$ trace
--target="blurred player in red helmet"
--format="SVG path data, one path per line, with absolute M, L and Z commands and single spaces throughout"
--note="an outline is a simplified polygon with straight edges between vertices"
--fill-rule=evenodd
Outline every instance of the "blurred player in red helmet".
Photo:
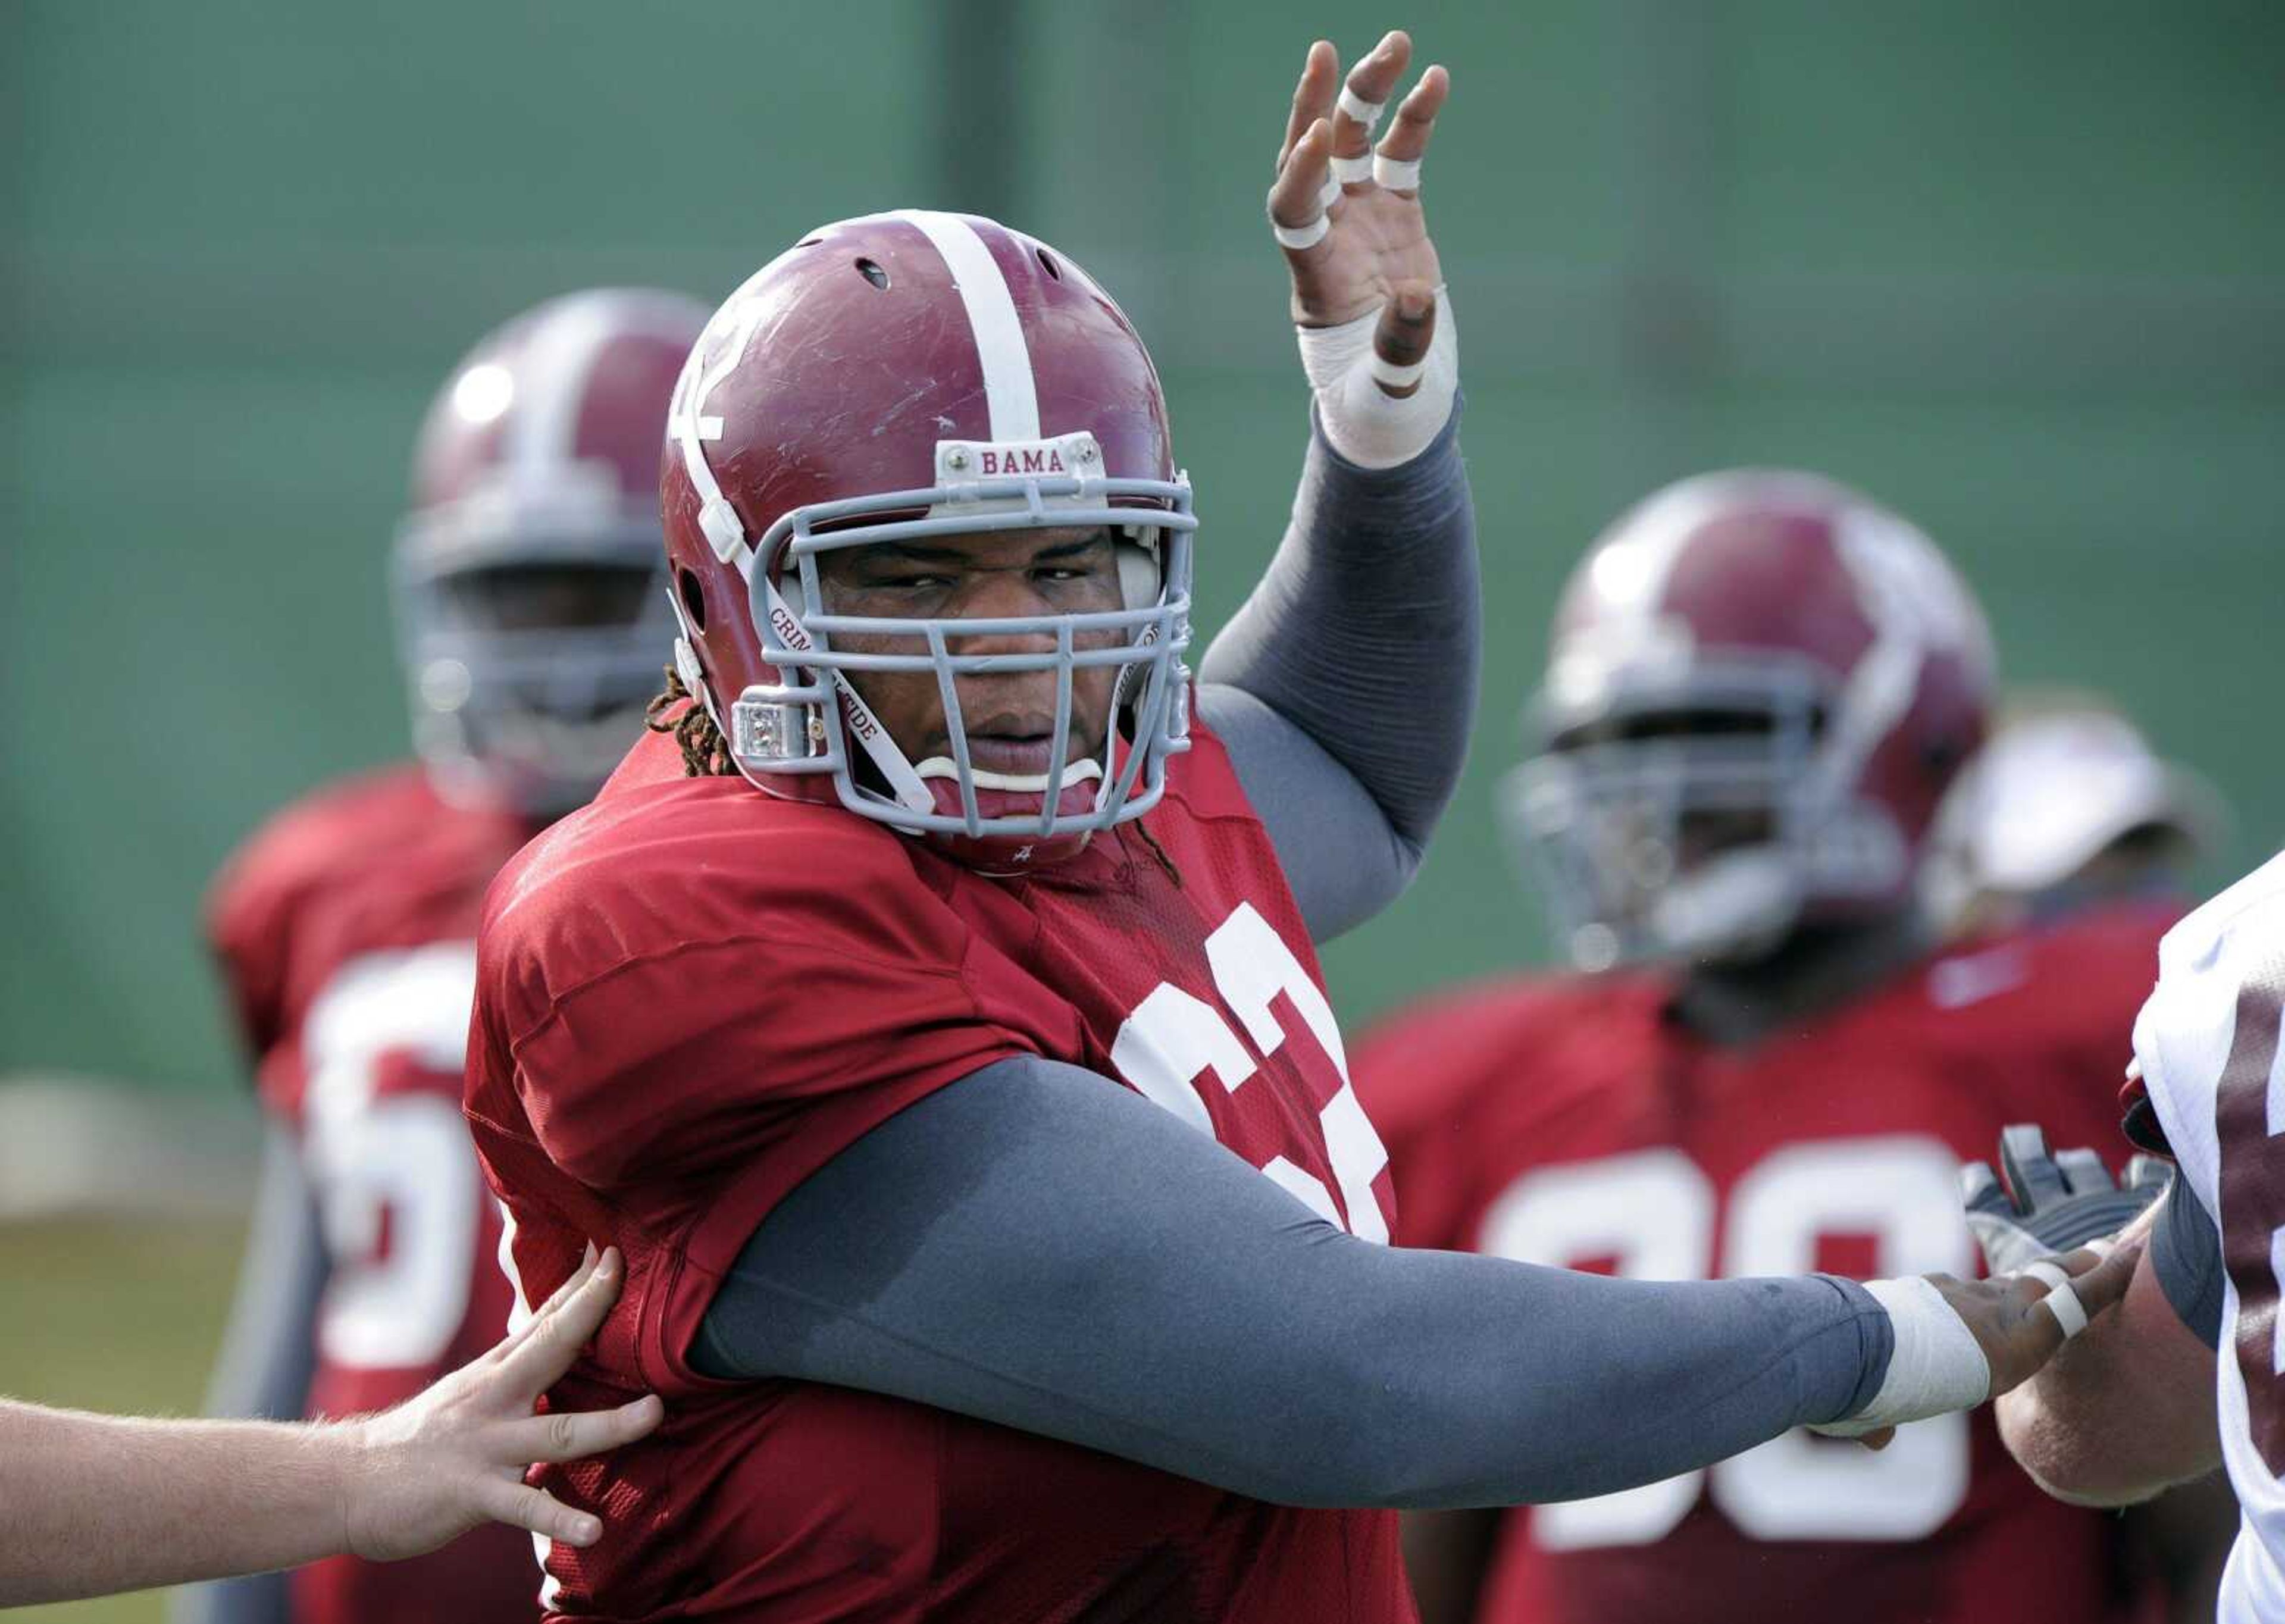
M 578 1407 L 656 1383 L 668 1401 L 661 1432 L 609 1463 L 543 1474 L 553 1493 L 613 1513 L 597 1546 L 546 1553 L 554 1618 L 1409 1620 L 1393 1507 L 1575 1495 L 1669 1474 L 1809 1421 L 1866 1434 L 2010 1385 L 2063 1340 L 2062 1301 L 2100 1306 L 2131 1260 L 2074 1257 L 2075 1284 L 1802 1279 L 1652 1286 L 1392 1247 L 1387 1157 L 1351 1086 L 1313 944 L 1367 917 L 1402 887 L 1456 781 L 1472 703 L 1477 627 L 1472 519 L 1457 450 L 1457 347 L 1419 200 L 1421 161 L 1449 83 L 1433 67 L 1397 104 L 1410 42 L 1392 33 L 1347 75 L 1320 42 L 1295 91 L 1268 213 L 1285 256 L 1315 423 L 1292 526 L 1257 592 L 1190 674 L 1193 560 L 1212 556 L 1142 341 L 1095 279 L 1050 244 L 980 217 L 906 209 L 828 224 L 758 271 L 709 322 L 678 387 L 664 450 L 664 511 L 679 626 L 676 700 L 598 796 L 519 854 L 487 898 L 466 1107 L 525 1289 L 551 1290 L 593 1235 L 624 1249 L 627 1291 L 556 1398 Z
M 640 726 L 671 636 L 656 505 L 656 449 L 674 378 L 707 312 L 684 295 L 648 290 L 593 290 L 550 300 L 488 335 L 457 367 L 428 414 L 416 452 L 412 498 L 390 559 L 419 761 L 322 788 L 275 817 L 229 862 L 210 898 L 210 930 L 273 1128 L 255 1225 L 214 1401 L 224 1414 L 353 1415 L 399 1401 L 497 1340 L 510 1314 L 497 1206 L 484 1191 L 459 1109 L 481 896 L 500 865 L 538 829 L 591 795 Z M 396 1567 L 335 1557 L 285 1577 L 210 1588 L 185 1597 L 183 1616 L 229 1624 L 280 1616 L 318 1624 L 535 1616 L 530 1540 L 494 1528 Z
M 1974 1269 L 1975 1250 L 1957 1214 L 1957 1167 L 2008 1121 L 2041 1115 L 2075 1142 L 2108 1142 L 2117 1044 L 2148 983 L 2163 913 L 2112 914 L 2036 938 L 1983 939 L 1946 953 L 1921 896 L 1940 804 L 1984 736 L 1993 658 L 1982 612 L 1947 561 L 1913 525 L 1851 489 L 1802 473 L 1745 469 L 1691 478 L 1646 498 L 1596 541 L 1560 600 L 1545 680 L 1527 720 L 1533 754 L 1503 784 L 1503 812 L 1578 974 L 1511 976 L 1430 1000 L 1380 1025 L 1359 1054 L 1358 1087 L 1387 1139 L 1402 1204 L 1400 1241 L 1649 1279 L 1738 1277 L 1826 1267 L 1862 1276 Z M 1953 1414 L 1904 1428 L 1884 1453 L 1848 1452 L 1797 1432 L 1716 1465 L 1622 1493 L 1512 1512 L 1429 1515 L 1407 1530 L 1425 1616 L 1504 1624 L 1764 1619 L 2083 1620 L 2134 1616 L 2114 1525 L 2043 1498 L 2003 1459 L 1987 1421 Z

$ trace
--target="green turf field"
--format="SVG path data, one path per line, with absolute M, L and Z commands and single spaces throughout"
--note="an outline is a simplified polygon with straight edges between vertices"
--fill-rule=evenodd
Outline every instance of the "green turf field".
M 140 1413 L 196 1414 L 211 1357 L 226 1316 L 243 1230 L 234 1222 L 61 1220 L 0 1228 L 0 1393 L 56 1405 Z M 163 1594 L 147 1594 L 21 1611 L 10 1615 L 28 1624 L 154 1624 L 163 1617 Z

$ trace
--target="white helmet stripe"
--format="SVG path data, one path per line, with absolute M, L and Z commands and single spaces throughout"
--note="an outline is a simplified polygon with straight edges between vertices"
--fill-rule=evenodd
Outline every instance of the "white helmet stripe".
M 521 484 L 544 484 L 574 459 L 576 435 L 587 377 L 613 329 L 597 302 L 582 301 L 540 324 L 517 369 L 524 374 L 518 398 L 512 404 L 507 460 L 513 480 Z
M 988 402 L 991 438 L 995 441 L 1033 441 L 1041 437 L 1035 383 L 1028 347 L 1007 280 L 981 237 L 962 217 L 936 211 L 900 210 L 894 216 L 921 229 L 943 258 L 962 302 L 976 342 Z
M 552 486 L 577 459 L 578 424 L 587 403 L 592 376 L 609 344 L 622 337 L 653 336 L 680 344 L 689 337 L 688 318 L 683 301 L 640 290 L 611 289 L 568 296 L 549 309 L 518 359 L 519 384 L 512 404 L 506 460 L 511 480 L 523 488 Z

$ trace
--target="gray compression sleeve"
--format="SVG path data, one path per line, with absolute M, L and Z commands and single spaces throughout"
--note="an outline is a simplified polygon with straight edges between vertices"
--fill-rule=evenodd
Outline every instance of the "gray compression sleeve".
M 1314 429 L 1290 528 L 1262 580 L 1201 660 L 1200 713 L 1224 738 L 1243 785 L 1268 828 L 1314 939 L 1325 940 L 1376 913 L 1405 888 L 1459 779 L 1476 696 L 1480 624 L 1472 508 L 1458 448 L 1459 405 L 1421 456 L 1389 470 L 1362 470 L 1337 455 Z
M 1094 1072 L 1028 1057 L 997 1063 L 919 1102 L 837 1156 L 764 1220 L 716 1296 L 690 1353 L 700 1370 L 726 1378 L 796 1377 L 890 1393 L 1092 1447 L 1265 1500 L 1301 1505 L 1437 1507 L 1565 1500 L 1648 1482 L 1730 1455 L 1795 1425 L 1853 1414 L 1878 1390 L 1894 1341 L 1888 1316 L 1859 1286 L 1826 1276 L 1665 1284 L 1614 1280 L 1457 1253 L 1391 1249 L 1348 1236 L 1205 1135 Z
M 273 1122 L 267 1126 L 255 1203 L 230 1321 L 209 1386 L 206 1413 L 216 1416 L 295 1419 L 304 1415 L 315 1354 L 315 1317 L 327 1270 L 314 1203 L 294 1134 Z M 178 1588 L 170 1595 L 169 1624 L 286 1624 L 290 1613 L 287 1578 L 279 1572 Z
M 2150 1257 L 2163 1291 L 2185 1325 L 2210 1346 L 2218 1350 L 2221 1324 L 2224 1268 L 2217 1225 L 2178 1169 L 2167 1194 L 2151 1237 Z

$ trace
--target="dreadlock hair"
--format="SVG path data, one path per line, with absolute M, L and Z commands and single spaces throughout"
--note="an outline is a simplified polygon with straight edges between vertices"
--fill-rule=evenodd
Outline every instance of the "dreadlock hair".
M 686 687 L 679 671 L 671 664 L 665 669 L 665 687 L 646 707 L 645 726 L 650 732 L 672 734 L 679 749 L 686 777 L 737 776 L 739 772 L 726 740 L 705 706 Z M 687 708 L 677 715 L 668 715 L 675 705 L 687 702 Z

